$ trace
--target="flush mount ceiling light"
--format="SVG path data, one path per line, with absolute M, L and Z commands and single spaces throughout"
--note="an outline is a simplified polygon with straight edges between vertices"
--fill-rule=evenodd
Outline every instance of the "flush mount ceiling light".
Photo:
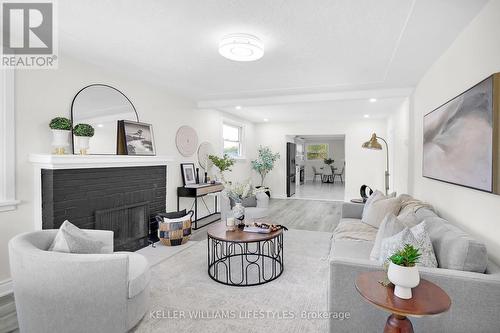
M 241 33 L 236 33 L 234 34 L 230 34 L 223 37 L 219 44 L 219 53 L 224 57 L 231 60 L 238 61 L 254 61 L 259 59 L 263 56 L 264 52 L 264 46 L 261 40 L 255 36 L 249 34 Z
M 236 106 L 235 107 L 236 110 L 240 110 L 243 108 L 239 105 L 238 105 Z
M 375 98 L 371 98 L 368 100 L 372 103 L 376 102 L 378 100 Z

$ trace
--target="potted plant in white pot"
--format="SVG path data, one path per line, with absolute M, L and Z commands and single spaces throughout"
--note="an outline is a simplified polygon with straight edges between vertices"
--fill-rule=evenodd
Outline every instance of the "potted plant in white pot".
M 94 135 L 94 129 L 91 125 L 81 123 L 83 124 L 78 124 L 74 127 L 73 132 L 76 138 L 76 146 L 78 147 L 80 156 L 81 155 L 86 155 L 89 148 L 89 142 L 90 138 Z
M 209 155 L 208 157 L 213 164 L 219 171 L 222 183 L 226 183 L 225 179 L 224 174 L 225 171 L 229 171 L 233 170 L 231 169 L 235 162 L 235 160 L 230 158 L 228 154 L 224 154 L 222 158 L 219 157 L 215 155 Z
M 65 149 L 69 144 L 69 135 L 71 131 L 72 127 L 71 122 L 68 118 L 62 117 L 56 117 L 51 120 L 49 126 L 52 132 L 52 145 L 55 149 L 55 154 L 61 155 L 65 154 Z
M 407 243 L 402 249 L 393 254 L 389 259 L 390 262 L 387 275 L 390 282 L 394 283 L 394 295 L 403 299 L 412 299 L 412 293 L 411 288 L 415 288 L 420 282 L 419 272 L 416 265 L 421 255 L 418 249 Z
M 258 159 L 251 161 L 251 168 L 261 175 L 261 185 L 256 188 L 264 187 L 264 180 L 267 175 L 274 167 L 275 162 L 280 158 L 280 153 L 273 153 L 269 147 L 265 146 L 266 147 L 260 146 L 258 150 Z M 269 189 L 265 187 L 266 194 L 270 197 Z

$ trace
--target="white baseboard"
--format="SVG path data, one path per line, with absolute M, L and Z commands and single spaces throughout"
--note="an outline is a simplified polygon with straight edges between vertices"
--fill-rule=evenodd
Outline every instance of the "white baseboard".
M 10 279 L 5 279 L 7 280 L 0 281 L 0 297 L 2 297 L 13 293 L 13 287 L 12 280 Z

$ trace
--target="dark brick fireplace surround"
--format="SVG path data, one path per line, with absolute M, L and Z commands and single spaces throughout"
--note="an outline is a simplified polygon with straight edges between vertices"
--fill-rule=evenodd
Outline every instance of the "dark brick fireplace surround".
M 59 228 L 64 221 L 68 220 L 80 228 L 89 229 L 101 229 L 114 231 L 115 251 L 125 250 L 134 251 L 148 245 L 149 223 L 156 213 L 165 212 L 166 198 L 166 166 L 142 166 L 138 167 L 123 167 L 72 169 L 41 169 L 42 201 L 42 229 L 52 229 Z

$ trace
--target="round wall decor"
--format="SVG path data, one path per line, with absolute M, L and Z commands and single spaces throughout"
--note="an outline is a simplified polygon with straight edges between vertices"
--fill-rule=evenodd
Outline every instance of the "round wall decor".
M 196 151 L 198 144 L 198 137 L 196 131 L 192 127 L 188 126 L 181 126 L 178 130 L 176 134 L 176 145 L 178 150 L 183 156 L 188 157 L 193 155 Z
M 199 145 L 198 150 L 198 160 L 200 167 L 206 171 L 207 171 L 212 167 L 212 163 L 207 156 L 215 154 L 214 153 L 214 149 L 212 144 L 208 142 L 203 142 Z

